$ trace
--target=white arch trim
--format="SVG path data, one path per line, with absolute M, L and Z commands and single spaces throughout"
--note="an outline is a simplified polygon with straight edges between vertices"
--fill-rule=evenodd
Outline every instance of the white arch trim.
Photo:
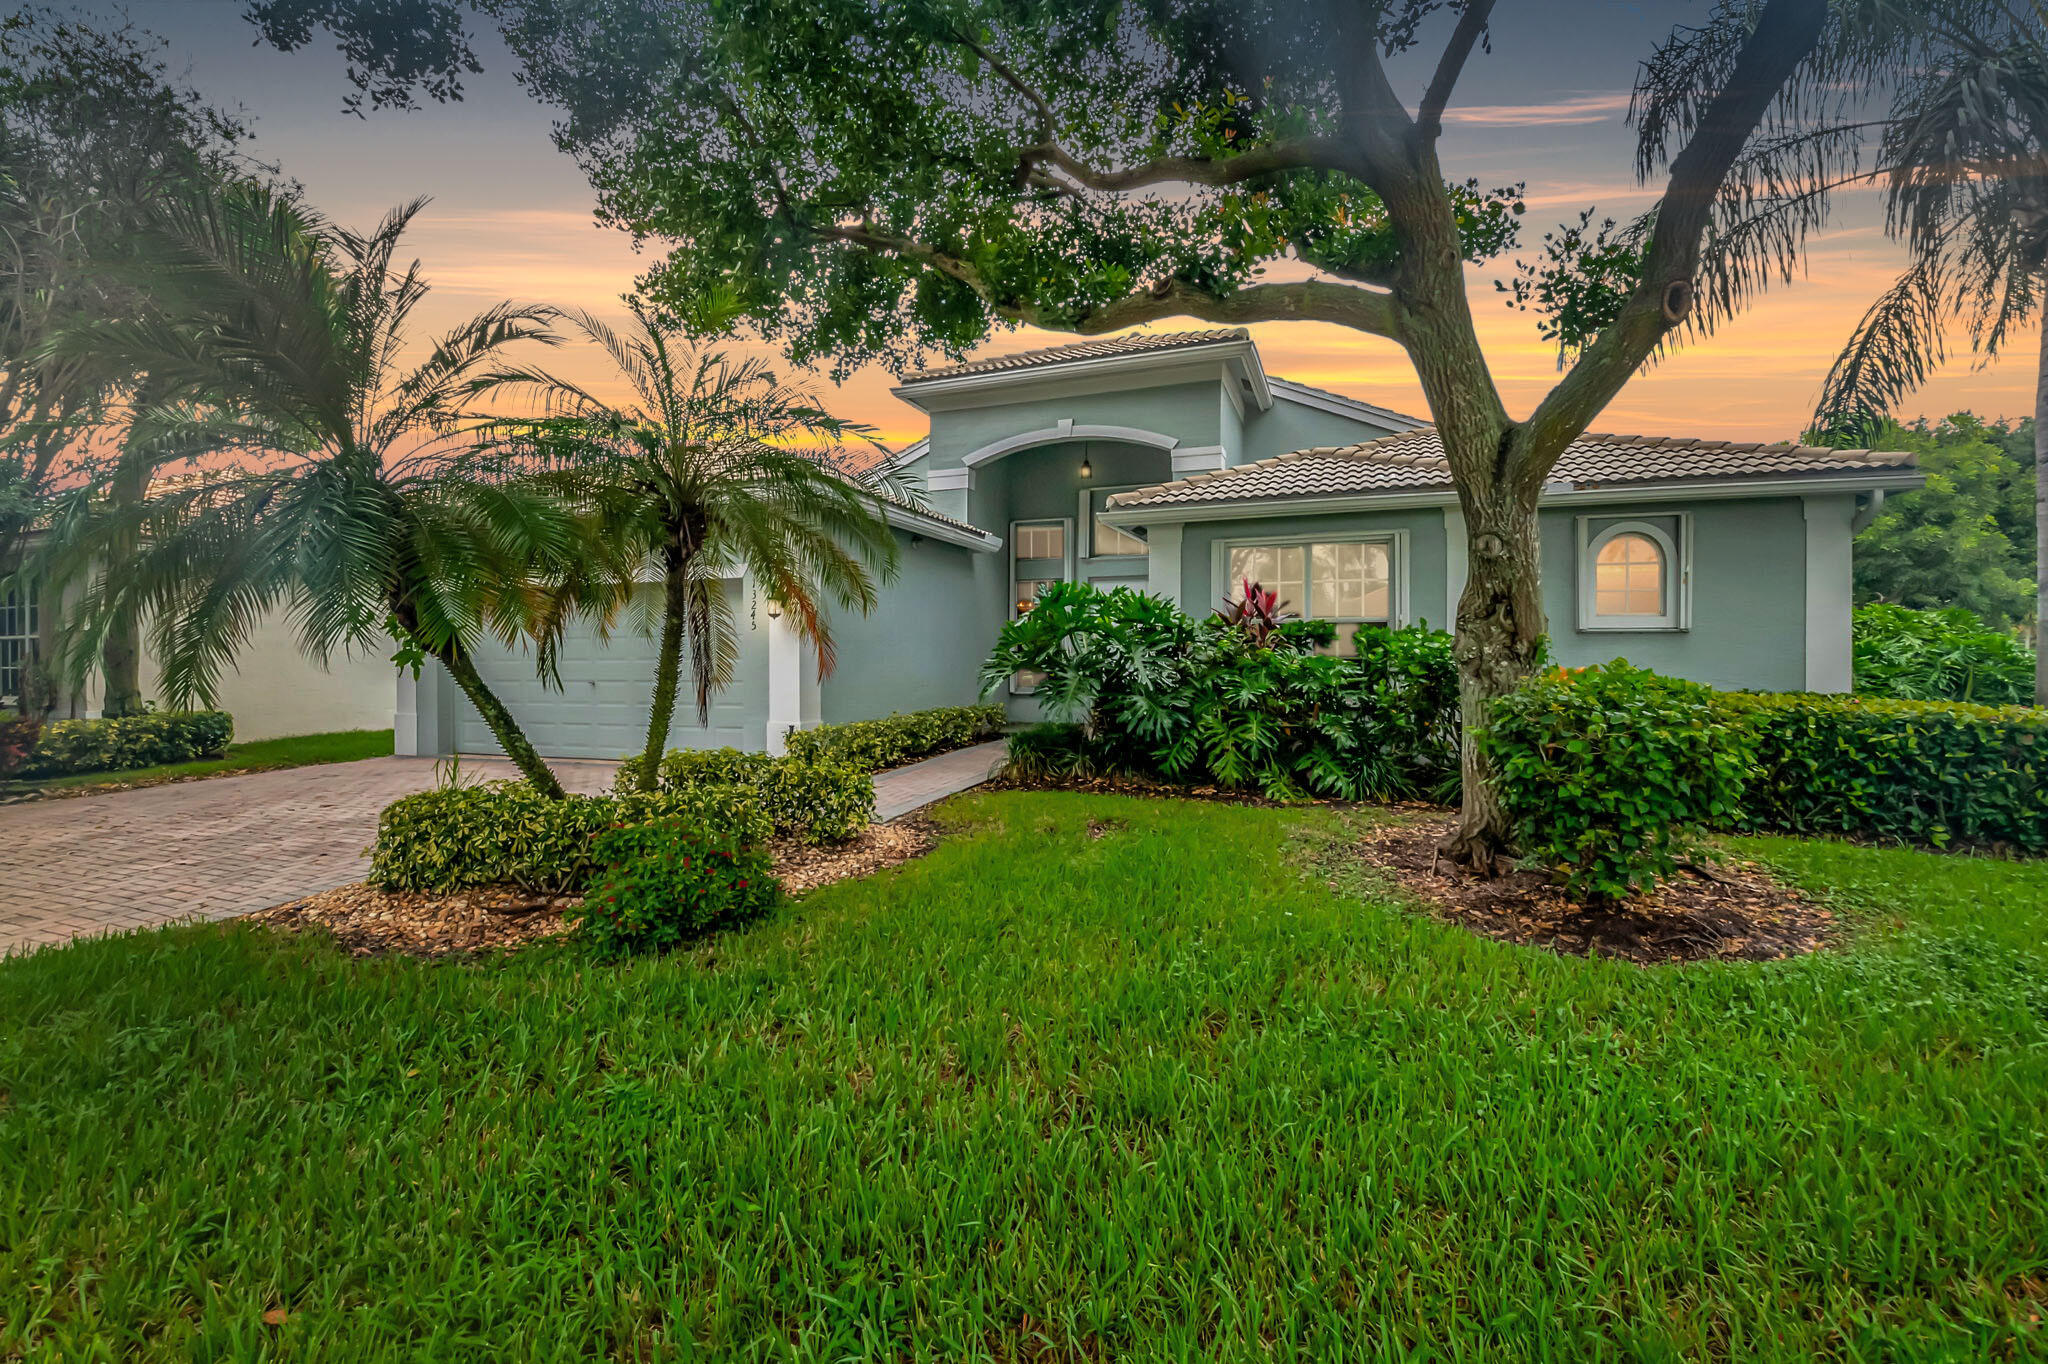
M 1181 443 L 1177 437 L 1138 428 L 1114 425 L 1078 424 L 1069 419 L 1063 419 L 1055 426 L 1008 436 L 983 446 L 967 454 L 962 461 L 963 467 L 972 468 L 1035 446 L 1075 440 L 1115 441 L 1146 446 L 1169 452 Z

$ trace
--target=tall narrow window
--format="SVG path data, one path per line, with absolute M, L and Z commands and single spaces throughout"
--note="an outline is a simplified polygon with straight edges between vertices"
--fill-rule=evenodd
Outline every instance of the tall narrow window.
M 32 658 L 37 631 L 36 604 L 32 593 L 26 587 L 0 591 L 0 705 L 13 707 L 20 704 L 25 672 Z
M 1065 525 L 1059 522 L 1018 524 L 1015 533 L 1015 557 L 1019 560 L 1040 560 L 1065 559 Z

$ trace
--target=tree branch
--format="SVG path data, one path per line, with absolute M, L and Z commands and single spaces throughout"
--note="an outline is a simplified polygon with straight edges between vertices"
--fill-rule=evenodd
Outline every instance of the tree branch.
M 1442 116 L 1469 56 L 1487 26 L 1494 0 L 1468 0 L 1419 106 L 1415 124 L 1421 136 L 1433 138 L 1440 133 Z
M 1113 194 L 1160 184 L 1185 183 L 1215 187 L 1226 186 L 1272 172 L 1313 168 L 1359 173 L 1358 160 L 1344 143 L 1330 138 L 1300 138 L 1271 143 L 1222 160 L 1204 157 L 1165 157 L 1127 168 L 1102 169 L 1091 167 L 1051 141 L 1026 150 L 1026 156 L 1054 167 L 1086 189 Z
M 1023 324 L 1082 335 L 1096 335 L 1175 316 L 1233 325 L 1267 321 L 1323 321 L 1401 342 L 1400 314 L 1392 294 L 1351 285 L 1316 281 L 1255 285 L 1219 297 L 1175 279 L 1106 303 L 1081 317 L 1050 314 L 1036 306 L 997 297 L 975 265 L 928 244 L 866 226 L 812 226 L 813 234 L 864 249 L 910 257 L 972 289 L 998 315 Z
M 956 30 L 952 36 L 954 41 L 970 51 L 1002 80 L 1035 108 L 1038 124 L 1036 135 L 1041 142 L 1050 143 L 1057 132 L 1057 121 L 1051 105 L 1043 94 L 1019 75 L 1010 66 L 970 35 Z
M 1558 456 L 1606 405 L 1670 330 L 1683 322 L 1692 310 L 1701 241 L 1724 180 L 1782 88 L 1819 40 L 1828 12 L 1827 0 L 1770 0 L 1744 45 L 1727 82 L 1709 103 L 1686 147 L 1673 159 L 1665 193 L 1660 200 L 1641 279 L 1618 316 L 1583 353 L 1562 381 L 1546 396 L 1518 434 L 1509 469 L 1519 492 L 1532 497 Z

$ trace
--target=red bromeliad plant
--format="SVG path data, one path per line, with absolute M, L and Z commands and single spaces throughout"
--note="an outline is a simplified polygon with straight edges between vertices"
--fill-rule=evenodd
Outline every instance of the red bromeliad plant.
M 1299 612 L 1291 610 L 1291 604 L 1280 600 L 1278 594 L 1251 580 L 1241 582 L 1241 598 L 1235 601 L 1226 599 L 1225 607 L 1214 612 L 1214 618 L 1229 627 L 1243 630 L 1250 644 L 1258 649 L 1272 647 L 1274 631 L 1283 623 L 1301 619 Z

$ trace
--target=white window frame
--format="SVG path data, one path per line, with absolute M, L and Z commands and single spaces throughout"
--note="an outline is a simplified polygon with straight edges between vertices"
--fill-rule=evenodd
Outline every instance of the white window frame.
M 1076 528 L 1072 518 L 1052 517 L 1014 519 L 1009 524 L 1008 552 L 1009 588 L 1005 609 L 1007 621 L 1016 621 L 1021 615 L 1016 606 L 1020 583 L 1027 579 L 1018 572 L 1019 559 L 1015 549 L 1018 543 L 1017 532 L 1020 527 L 1058 525 L 1062 527 L 1064 556 L 1058 582 L 1075 582 L 1076 548 Z M 1010 694 L 1021 696 L 1034 695 L 1036 688 L 1018 684 L 1013 677 L 1009 687 Z M 1028 581 L 1050 581 L 1033 574 Z M 1041 559 L 1028 562 L 1046 562 Z
M 1578 630 L 1583 633 L 1612 632 L 1667 633 L 1689 631 L 1691 615 L 1692 551 L 1693 534 L 1691 512 L 1676 513 L 1678 543 L 1674 544 L 1670 532 L 1651 520 L 1595 514 L 1580 515 L 1577 519 Z M 1665 610 L 1655 615 L 1600 615 L 1597 610 L 1597 559 L 1602 546 L 1624 533 L 1644 536 L 1658 546 L 1665 559 Z M 1605 522 L 1596 534 L 1592 528 L 1595 522 Z
M 1389 558 L 1389 628 L 1403 628 L 1410 622 L 1409 601 L 1410 532 L 1405 528 L 1379 532 L 1317 533 L 1233 537 L 1212 542 L 1210 584 L 1224 588 L 1207 607 L 1219 606 L 1230 591 L 1228 564 L 1231 550 L 1243 548 L 1306 546 L 1320 544 L 1379 544 L 1387 546 Z M 1306 612 L 1313 599 L 1313 579 L 1305 581 L 1305 594 L 1311 600 L 1296 604 L 1305 619 L 1321 619 Z M 1366 623 L 1362 618 L 1334 618 L 1333 624 Z M 1308 561 L 1313 556 L 1305 556 L 1304 573 L 1309 571 Z
M 1138 564 L 1149 560 L 1149 543 L 1147 553 L 1140 555 L 1099 555 L 1095 553 L 1094 539 L 1095 517 L 1091 507 L 1091 493 L 1115 494 L 1153 485 L 1143 484 L 1130 484 L 1080 488 L 1078 495 L 1078 513 L 1077 524 L 1085 538 L 1079 557 L 1088 560 L 1108 560 L 1115 564 Z
M 0 591 L 0 599 L 10 594 L 19 599 L 12 609 L 17 628 L 0 638 L 18 645 L 17 678 L 24 679 L 36 656 L 39 633 L 39 603 L 33 586 L 23 583 L 13 588 L 11 593 Z M 20 695 L 0 692 L 0 703 L 16 708 L 21 700 Z M 4 600 L 0 600 L 0 611 L 9 610 Z

